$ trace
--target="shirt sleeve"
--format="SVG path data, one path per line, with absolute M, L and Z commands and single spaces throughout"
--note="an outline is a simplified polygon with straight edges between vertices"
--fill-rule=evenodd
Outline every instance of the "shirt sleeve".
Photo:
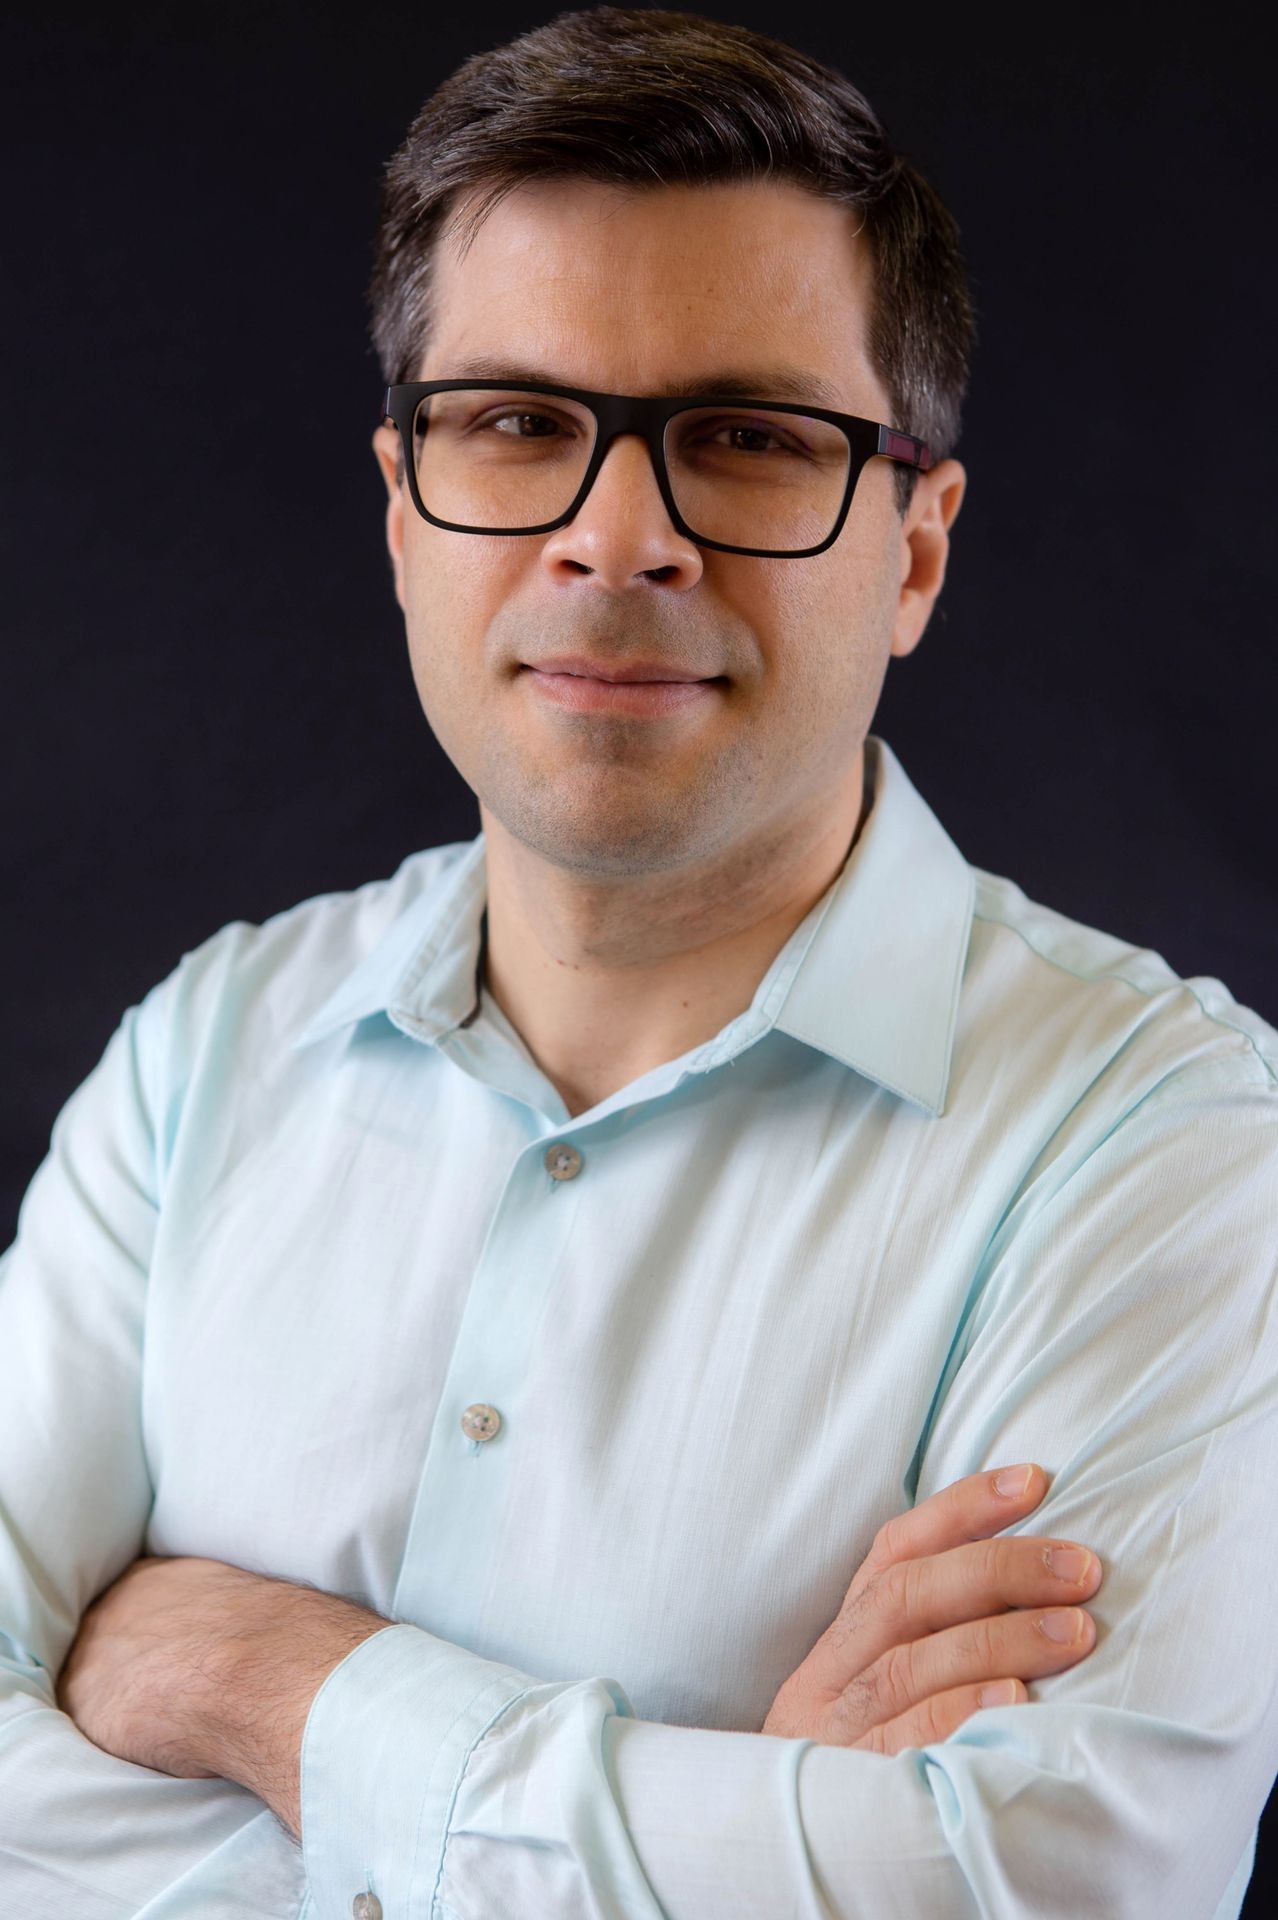
M 1097 1140 L 1070 1128 L 1028 1173 L 974 1277 L 956 1343 L 916 1458 L 916 1499 L 979 1469 L 1035 1458 L 1054 1476 L 1045 1502 L 1011 1531 L 1076 1538 L 1101 1554 L 1106 1578 L 1089 1608 L 1099 1627 L 1094 1651 L 1072 1670 L 1033 1683 L 1028 1704 L 976 1712 L 948 1740 L 888 1757 L 801 1740 L 639 1721 L 619 1683 L 603 1676 L 558 1683 L 480 1658 L 406 1622 L 381 1630 L 334 1668 L 313 1702 L 302 1746 L 302 1842 L 317 1920 L 345 1920 L 358 1892 L 376 1893 L 389 1920 L 477 1920 L 494 1913 L 735 1920 L 745 1913 L 873 1919 L 1106 1915 L 1112 1920 L 1237 1914 L 1251 1870 L 1256 1825 L 1278 1765 L 1278 1643 L 1271 1617 L 1278 1572 L 1278 1103 L 1271 1077 L 1235 1057 L 1177 1069 Z
M 125 1014 L 94 1070 L 67 1101 L 54 1123 L 50 1149 L 23 1196 L 16 1239 L 0 1260 L 0 1912 L 71 1920 L 130 1920 L 249 1818 L 265 1813 L 255 1796 L 227 1782 L 178 1779 L 119 1759 L 96 1747 L 56 1704 L 56 1681 L 86 1607 L 142 1553 L 152 1494 L 142 1435 L 141 1384 L 147 1278 L 158 1213 L 157 1117 L 165 990 L 163 983 Z

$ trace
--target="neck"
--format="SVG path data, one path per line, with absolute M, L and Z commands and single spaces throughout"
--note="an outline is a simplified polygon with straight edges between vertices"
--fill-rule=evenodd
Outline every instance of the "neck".
M 484 983 L 574 1117 L 650 1069 L 706 1041 L 748 1006 L 776 954 L 840 872 L 863 825 L 871 799 L 863 747 L 834 798 L 824 795 L 819 814 L 734 847 L 711 861 L 645 875 L 598 878 L 560 867 L 508 834 L 481 804 L 487 856 L 488 904 L 481 969 Z

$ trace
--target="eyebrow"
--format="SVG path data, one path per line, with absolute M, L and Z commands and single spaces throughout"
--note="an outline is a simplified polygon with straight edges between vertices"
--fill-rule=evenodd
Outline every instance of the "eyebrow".
M 666 383 L 657 397 L 673 398 L 706 395 L 739 398 L 807 400 L 837 410 L 841 405 L 840 397 L 829 381 L 812 372 L 789 366 L 773 366 L 755 369 L 713 369 L 697 375 Z M 530 382 L 568 387 L 573 385 L 553 371 L 486 356 L 471 359 L 443 378 L 502 380 L 516 386 Z

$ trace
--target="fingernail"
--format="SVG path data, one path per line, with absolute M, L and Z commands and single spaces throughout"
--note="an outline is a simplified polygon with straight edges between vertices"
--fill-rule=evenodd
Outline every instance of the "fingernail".
M 1015 1703 L 1019 1697 L 1017 1685 L 1014 1680 L 1009 1679 L 987 1684 L 981 1687 L 978 1696 L 978 1706 L 983 1707 L 1001 1706 Z
M 1087 1617 L 1081 1609 L 1069 1608 L 1050 1611 L 1039 1617 L 1037 1624 L 1046 1637 L 1058 1644 L 1075 1644 L 1083 1637 Z
M 1033 1471 L 1032 1464 L 1002 1469 L 994 1478 L 994 1486 L 997 1493 L 1006 1497 L 1016 1497 L 1024 1494 L 1030 1483 Z
M 1093 1558 L 1089 1550 L 1073 1547 L 1048 1547 L 1043 1554 L 1048 1570 L 1061 1579 L 1072 1582 L 1080 1582 L 1088 1576 Z

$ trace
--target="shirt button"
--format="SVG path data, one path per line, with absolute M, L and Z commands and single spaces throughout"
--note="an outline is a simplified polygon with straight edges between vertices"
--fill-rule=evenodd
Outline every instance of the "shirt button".
M 371 1892 L 362 1892 L 355 1896 L 352 1909 L 353 1920 L 383 1920 L 383 1910 L 379 1898 Z
M 498 1432 L 502 1423 L 500 1413 L 493 1407 L 484 1403 L 474 1403 L 466 1409 L 461 1418 L 462 1430 L 473 1440 L 481 1441 L 490 1439 Z
M 576 1176 L 582 1167 L 582 1157 L 578 1150 L 566 1142 L 559 1142 L 551 1146 L 545 1154 L 544 1163 L 547 1170 L 556 1180 L 567 1180 Z

